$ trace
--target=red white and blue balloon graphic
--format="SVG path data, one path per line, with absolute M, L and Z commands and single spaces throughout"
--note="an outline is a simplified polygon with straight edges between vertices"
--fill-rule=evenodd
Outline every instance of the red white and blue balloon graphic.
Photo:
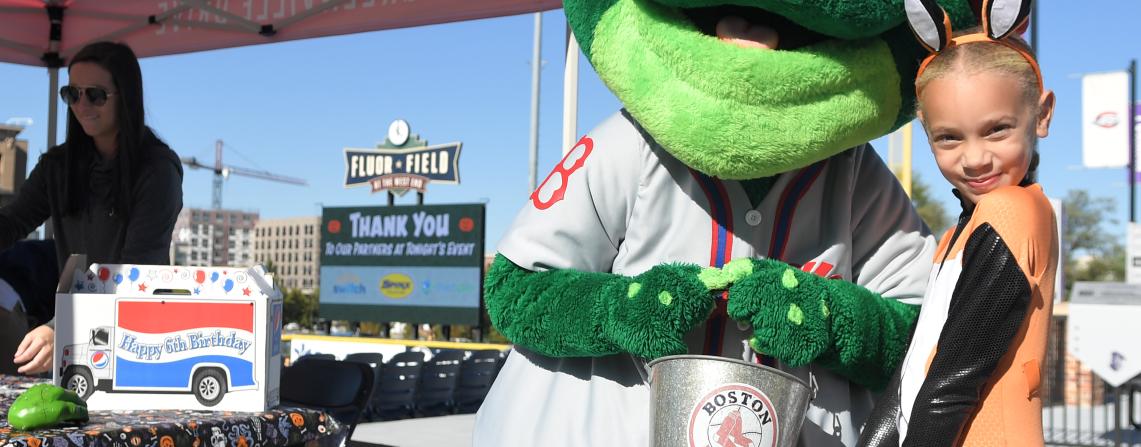
M 249 281 L 248 272 L 238 269 L 173 269 L 145 266 L 123 266 L 128 268 L 118 270 L 113 266 L 98 266 L 93 270 L 86 273 L 86 280 L 79 279 L 76 284 L 76 290 L 93 292 L 102 291 L 108 292 L 116 290 L 134 292 L 136 286 L 139 292 L 148 292 L 154 288 L 191 288 L 193 294 L 197 295 L 212 290 L 230 295 L 236 289 L 248 297 L 251 288 L 243 286 Z

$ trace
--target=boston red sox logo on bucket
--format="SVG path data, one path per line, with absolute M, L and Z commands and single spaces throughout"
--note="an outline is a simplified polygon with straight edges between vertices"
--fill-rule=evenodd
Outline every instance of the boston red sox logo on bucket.
M 731 383 L 719 387 L 711 391 L 695 403 L 689 422 L 688 438 L 690 447 L 775 447 L 778 439 L 776 413 L 770 399 L 757 388 L 742 383 Z

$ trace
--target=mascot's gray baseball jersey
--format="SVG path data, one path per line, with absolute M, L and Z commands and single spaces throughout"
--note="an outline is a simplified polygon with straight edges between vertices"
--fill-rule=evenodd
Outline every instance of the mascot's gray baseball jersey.
M 805 168 L 782 174 L 759 206 L 753 206 L 739 182 L 713 179 L 685 166 L 647 138 L 627 116 L 618 113 L 581 140 L 540 186 L 500 243 L 499 252 L 518 265 L 529 270 L 570 269 L 636 275 L 666 261 L 720 266 L 732 259 L 758 257 L 780 259 L 819 275 L 852 281 L 886 297 L 919 304 L 933 260 L 934 241 L 897 182 L 870 146 L 864 144 Z M 476 417 L 475 446 L 523 446 L 541 438 L 547 446 L 648 445 L 649 393 L 645 361 L 626 354 L 588 358 L 552 358 L 515 348 Z M 855 445 L 859 428 L 852 421 L 863 421 L 873 406 L 872 393 L 818 366 L 786 369 L 811 385 L 817 397 L 809 407 L 799 444 L 813 447 Z M 727 317 L 722 302 L 708 321 L 686 337 L 691 353 L 756 360 L 745 342 L 753 331 Z

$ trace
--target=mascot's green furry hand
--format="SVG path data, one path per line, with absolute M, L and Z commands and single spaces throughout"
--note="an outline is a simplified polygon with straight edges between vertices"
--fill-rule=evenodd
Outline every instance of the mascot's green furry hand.
M 775 260 L 742 259 L 731 262 L 725 266 L 734 270 L 727 311 L 730 317 L 753 325 L 754 337 L 749 341 L 754 350 L 776 358 L 789 366 L 796 367 L 815 362 L 866 387 L 877 390 L 884 387 L 892 372 L 902 359 L 918 312 L 918 307 L 888 299 L 848 281 L 824 278 Z
M 533 272 L 520 267 L 498 254 L 487 275 L 485 290 L 489 315 L 496 328 L 515 344 L 548 356 L 559 357 L 598 356 L 625 352 L 648 359 L 688 352 L 683 336 L 691 329 L 706 320 L 714 306 L 714 290 L 727 287 L 726 276 L 720 270 L 689 264 L 662 264 L 634 277 L 605 273 L 562 270 Z
M 8 412 L 8 421 L 10 426 L 19 430 L 29 430 L 53 426 L 66 422 L 84 422 L 88 420 L 87 404 L 75 393 L 55 385 L 45 383 L 34 385 L 19 396 L 13 403 Z

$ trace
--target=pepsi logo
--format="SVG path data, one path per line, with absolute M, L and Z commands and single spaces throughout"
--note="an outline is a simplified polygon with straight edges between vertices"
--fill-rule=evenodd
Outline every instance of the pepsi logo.
M 95 351 L 91 356 L 90 365 L 94 368 L 98 369 L 102 369 L 108 366 L 109 362 L 109 356 L 105 352 L 101 351 Z

